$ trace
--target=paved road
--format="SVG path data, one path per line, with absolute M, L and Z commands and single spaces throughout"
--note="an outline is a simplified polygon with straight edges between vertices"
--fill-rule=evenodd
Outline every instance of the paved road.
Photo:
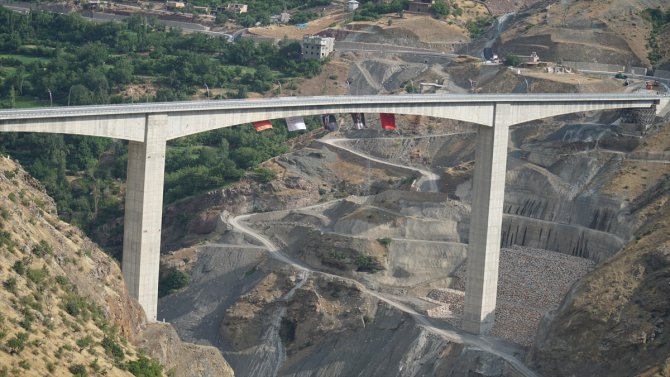
M 61 117 L 72 117 L 160 113 L 174 113 L 213 110 L 268 109 L 287 109 L 300 106 L 322 106 L 326 108 L 357 105 L 363 106 L 410 105 L 463 104 L 489 104 L 502 102 L 509 103 L 536 103 L 540 105 L 555 103 L 572 103 L 577 104 L 585 102 L 599 103 L 617 101 L 636 102 L 656 101 L 669 98 L 664 95 L 627 93 L 623 94 L 536 94 L 532 95 L 522 94 L 421 94 L 399 95 L 355 95 L 300 97 L 278 97 L 267 99 L 237 100 L 187 101 L 178 102 L 83 106 L 38 108 L 32 109 L 12 109 L 0 110 L 0 120 L 19 119 L 41 119 Z
M 371 52 L 390 54 L 410 54 L 424 56 L 449 57 L 453 58 L 458 56 L 458 54 L 440 52 L 436 52 L 432 50 L 397 45 L 374 43 L 354 42 L 344 41 L 336 41 L 334 47 L 334 51 L 348 51 Z
M 209 27 L 201 24 L 181 21 L 169 20 L 158 18 L 158 22 L 169 27 L 179 28 L 186 33 L 192 33 L 194 32 L 201 33 L 213 36 L 223 37 L 232 40 L 246 29 L 240 30 L 232 34 L 221 32 L 211 31 Z M 86 19 L 96 22 L 121 22 L 129 17 L 127 16 L 110 13 L 96 12 L 89 12 L 81 15 Z M 8 9 L 21 13 L 26 13 L 32 8 L 37 8 L 41 9 L 44 7 L 31 3 L 24 3 L 18 2 L 6 3 L 0 2 L 0 5 Z

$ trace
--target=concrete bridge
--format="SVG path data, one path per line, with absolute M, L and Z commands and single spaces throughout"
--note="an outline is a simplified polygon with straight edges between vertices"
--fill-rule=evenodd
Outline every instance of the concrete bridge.
M 496 299 L 509 126 L 558 115 L 585 111 L 636 108 L 666 107 L 670 97 L 632 94 L 550 94 L 502 95 L 427 95 L 370 96 L 293 97 L 267 99 L 161 103 L 49 108 L 0 111 L 0 132 L 37 132 L 85 135 L 129 140 L 129 146 L 122 269 L 130 294 L 140 302 L 150 320 L 156 319 L 166 141 L 197 133 L 266 119 L 351 112 L 409 114 L 453 119 L 473 123 L 478 130 L 467 270 L 467 282 L 463 323 L 464 330 L 475 333 L 487 333 L 493 325 Z

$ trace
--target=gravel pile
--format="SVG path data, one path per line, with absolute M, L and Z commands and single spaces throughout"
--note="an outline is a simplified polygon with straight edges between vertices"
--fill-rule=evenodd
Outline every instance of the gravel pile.
M 526 346 L 531 345 L 540 320 L 546 312 L 556 309 L 574 282 L 587 273 L 595 264 L 589 260 L 551 251 L 516 246 L 508 249 L 501 249 L 499 271 L 499 281 L 497 297 L 496 320 L 492 335 Z M 429 298 L 446 304 L 429 311 L 428 315 L 444 319 L 456 325 L 460 325 L 460 319 L 462 315 L 466 274 L 465 263 L 456 273 L 455 290 L 434 290 L 428 293 Z

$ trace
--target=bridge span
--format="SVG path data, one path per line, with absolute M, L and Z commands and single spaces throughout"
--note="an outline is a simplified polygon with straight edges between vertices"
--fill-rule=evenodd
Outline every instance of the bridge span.
M 129 292 L 143 307 L 149 320 L 156 320 L 165 157 L 167 140 L 216 129 L 268 119 L 336 113 L 390 113 L 428 116 L 452 119 L 473 123 L 477 130 L 477 144 L 474 173 L 463 329 L 473 333 L 487 333 L 493 325 L 497 290 L 499 255 L 509 126 L 547 117 L 578 112 L 630 108 L 656 108 L 658 112 L 667 107 L 670 97 L 655 95 L 623 94 L 493 94 L 489 95 L 429 95 L 288 97 L 254 100 L 234 100 L 63 107 L 0 111 L 0 132 L 36 132 L 86 135 L 129 140 L 122 269 Z

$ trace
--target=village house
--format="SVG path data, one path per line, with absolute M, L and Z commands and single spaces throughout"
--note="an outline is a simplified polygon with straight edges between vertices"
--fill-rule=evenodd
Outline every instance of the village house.
M 333 52 L 334 48 L 334 38 L 330 37 L 324 37 L 312 35 L 307 35 L 303 37 L 302 48 L 302 59 L 317 59 L 321 60 L 325 59 Z
M 419 0 L 415 1 L 410 1 L 409 4 L 408 11 L 410 12 L 423 13 L 429 12 L 432 6 L 435 2 L 435 0 Z

